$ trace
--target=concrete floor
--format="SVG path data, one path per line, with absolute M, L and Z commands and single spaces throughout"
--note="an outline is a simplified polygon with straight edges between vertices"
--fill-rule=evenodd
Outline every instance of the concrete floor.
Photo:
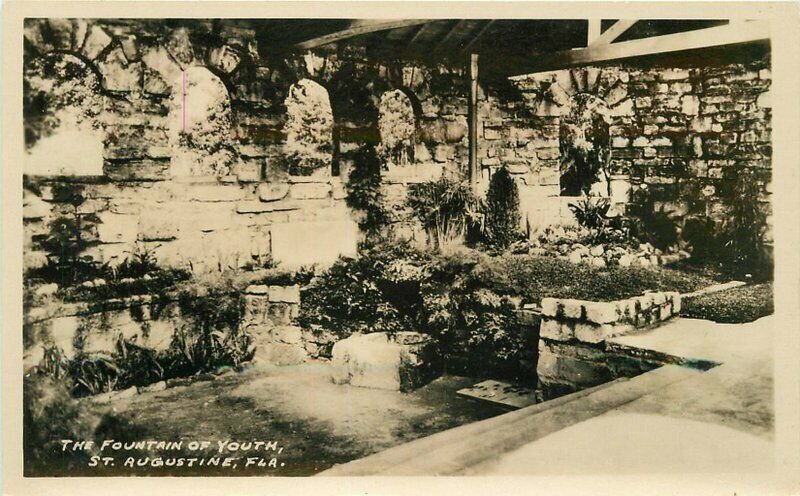
M 773 468 L 774 426 L 773 373 L 772 369 L 774 317 L 767 317 L 748 324 L 718 324 L 702 320 L 680 319 L 665 326 L 636 335 L 614 338 L 617 343 L 688 358 L 712 360 L 722 364 L 689 380 L 676 383 L 592 418 L 539 439 L 484 463 L 473 466 L 462 473 L 489 475 L 626 473 L 649 472 L 767 472 Z

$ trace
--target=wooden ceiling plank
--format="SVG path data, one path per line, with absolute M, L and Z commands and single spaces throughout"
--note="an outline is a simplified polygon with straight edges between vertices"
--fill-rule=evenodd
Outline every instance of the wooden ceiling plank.
M 381 31 L 429 23 L 432 20 L 358 20 L 350 23 L 349 28 L 334 32 L 298 43 L 294 45 L 297 49 L 304 50 L 314 48 L 338 41 L 365 34 Z
M 769 25 L 763 21 L 752 21 L 744 23 L 720 26 L 646 38 L 561 51 L 550 54 L 542 54 L 534 63 L 536 70 L 546 70 L 620 59 L 730 45 L 766 40 L 770 37 Z
M 626 20 L 619 20 L 610 27 L 591 42 L 590 42 L 589 46 L 594 45 L 598 45 L 609 44 L 615 41 L 620 36 L 634 25 L 639 19 L 628 19 Z

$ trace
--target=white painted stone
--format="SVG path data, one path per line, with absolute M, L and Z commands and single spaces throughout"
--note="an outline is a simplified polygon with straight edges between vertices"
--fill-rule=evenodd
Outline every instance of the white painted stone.
M 89 30 L 85 43 L 82 49 L 82 52 L 88 59 L 93 60 L 112 42 L 112 39 L 101 27 L 94 25 Z
M 288 344 L 301 344 L 303 340 L 303 335 L 302 330 L 299 326 L 285 325 L 281 325 L 273 328 L 269 331 L 273 340 Z
M 329 182 L 316 182 L 314 183 L 299 183 L 291 185 L 289 194 L 292 199 L 300 200 L 317 199 L 324 199 L 330 197 L 332 189 Z

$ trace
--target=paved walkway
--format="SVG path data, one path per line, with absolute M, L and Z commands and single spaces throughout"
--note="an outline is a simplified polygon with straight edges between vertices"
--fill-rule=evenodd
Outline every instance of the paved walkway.
M 503 475 L 547 473 L 632 473 L 652 470 L 690 472 L 724 471 L 729 472 L 762 472 L 771 469 L 773 461 L 774 414 L 772 369 L 774 317 L 767 317 L 748 324 L 718 324 L 702 320 L 682 319 L 642 334 L 615 338 L 615 343 L 686 358 L 712 360 L 722 364 L 689 380 L 676 383 L 581 423 L 572 426 L 502 455 L 499 459 L 471 467 L 462 473 Z

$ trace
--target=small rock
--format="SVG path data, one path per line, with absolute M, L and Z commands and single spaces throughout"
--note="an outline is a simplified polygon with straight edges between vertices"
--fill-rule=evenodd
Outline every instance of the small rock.
M 161 391 L 167 389 L 167 383 L 164 381 L 160 381 L 140 388 L 140 392 L 144 393 L 145 392 L 154 392 Z
M 607 264 L 605 260 L 601 257 L 592 257 L 591 262 L 592 266 L 603 268 L 607 266 Z
M 572 251 L 574 252 L 571 252 L 568 258 L 569 261 L 576 264 L 581 262 L 582 258 L 581 253 L 577 251 Z
M 50 284 L 45 284 L 38 287 L 34 292 L 38 296 L 49 296 L 57 292 L 59 286 L 55 283 L 48 283 Z
M 621 267 L 629 267 L 632 263 L 634 259 L 634 257 L 628 254 L 625 254 L 620 257 L 618 262 Z
M 134 396 L 139 393 L 135 386 L 131 386 L 131 387 L 121 391 L 116 392 L 111 395 L 111 400 L 117 400 L 129 398 Z
M 605 251 L 603 246 L 601 245 L 595 245 L 597 246 L 593 246 L 590 250 L 590 254 L 594 257 L 601 257 L 604 253 Z

